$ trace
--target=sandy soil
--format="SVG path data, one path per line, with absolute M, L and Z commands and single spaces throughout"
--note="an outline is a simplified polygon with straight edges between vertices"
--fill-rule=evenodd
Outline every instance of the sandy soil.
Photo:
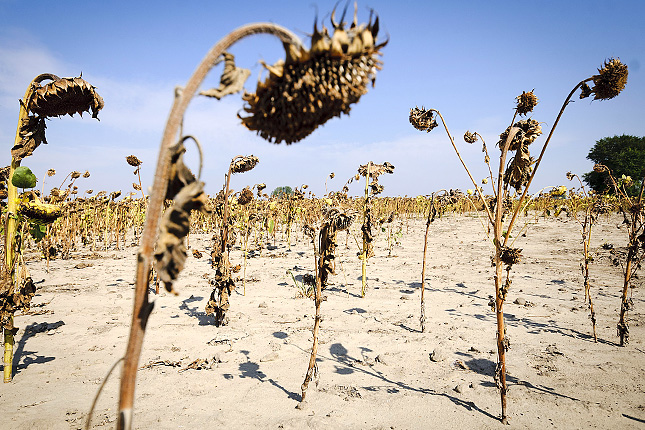
M 325 293 L 318 359 L 319 382 L 310 384 L 304 409 L 296 409 L 312 343 L 314 301 L 299 297 L 288 269 L 299 279 L 313 268 L 312 248 L 295 231 L 290 252 L 280 233 L 272 246 L 253 253 L 247 264 L 246 295 L 240 283 L 231 298 L 230 325 L 217 329 L 204 311 L 211 289 L 203 275 L 209 273 L 210 235 L 190 235 L 190 246 L 203 252 L 201 260 L 190 256 L 176 286 L 180 295 L 159 294 L 149 323 L 137 383 L 134 424 L 137 429 L 186 429 L 209 428 L 252 429 L 499 429 L 500 398 L 493 379 L 495 365 L 495 317 L 487 303 L 494 290 L 490 264 L 491 246 L 477 217 L 450 215 L 431 225 L 426 280 L 427 332 L 420 332 L 420 283 L 425 220 L 395 220 L 394 229 L 402 228 L 402 237 L 388 257 L 387 233 L 380 233 L 368 267 L 369 289 L 365 298 L 360 298 L 360 263 L 354 238 L 340 232 L 337 273 Z M 523 249 L 523 263 L 514 266 L 512 287 L 505 308 L 511 347 L 507 355 L 510 428 L 625 428 L 645 428 L 645 296 L 638 279 L 633 294 L 635 308 L 630 315 L 631 343 L 625 347 L 617 346 L 616 326 L 620 301 L 621 268 L 613 265 L 608 251 L 601 250 L 590 270 L 598 322 L 598 343 L 594 343 L 580 275 L 580 225 L 567 217 L 560 219 L 529 219 L 528 232 L 514 244 Z M 124 354 L 132 305 L 136 246 L 124 250 L 78 251 L 71 260 L 52 260 L 49 272 L 35 254 L 29 266 L 38 287 L 31 314 L 17 316 L 15 379 L 0 387 L 0 415 L 5 429 L 81 429 L 98 388 L 111 366 Z M 115 428 L 120 368 L 108 381 L 96 407 L 92 428 Z M 625 247 L 626 234 L 617 217 L 603 219 L 595 228 L 594 248 L 606 242 Z M 231 254 L 232 264 L 243 263 L 239 246 Z

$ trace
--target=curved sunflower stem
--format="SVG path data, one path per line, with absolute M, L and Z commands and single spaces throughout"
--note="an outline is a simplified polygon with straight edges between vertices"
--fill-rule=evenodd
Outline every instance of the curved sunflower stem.
M 12 182 L 12 178 L 15 171 L 20 165 L 20 161 L 12 157 L 7 183 L 7 216 L 5 228 L 5 274 L 10 278 L 12 286 L 11 288 L 15 288 L 16 276 L 15 277 L 16 245 L 17 223 L 17 212 L 18 194 L 16 186 Z M 3 380 L 6 384 L 12 381 L 12 372 L 14 335 L 12 330 L 4 329 L 4 359 Z M 19 118 L 14 143 L 16 145 L 20 143 L 22 139 L 20 135 L 21 125 L 28 119 L 29 111 L 27 107 L 28 102 L 33 92 L 33 83 L 46 79 L 55 75 L 44 74 L 36 77 L 30 84 L 25 93 L 24 102 L 20 102 Z M 13 324 L 13 315 L 10 318 Z
M 188 105 L 206 76 L 217 60 L 231 45 L 245 37 L 256 34 L 272 34 L 279 37 L 281 41 L 300 47 L 301 43 L 297 36 L 285 28 L 272 23 L 255 23 L 238 28 L 223 38 L 212 47 L 198 66 L 184 88 L 180 97 L 175 98 L 162 138 L 145 224 L 138 250 L 133 311 L 129 338 L 124 361 L 120 386 L 119 411 L 117 429 L 132 429 L 132 421 L 136 375 L 148 318 L 152 307 L 148 297 L 149 277 L 151 270 L 154 247 L 167 189 L 170 166 L 170 154 L 168 150 L 176 141 L 179 129 Z
M 453 138 L 448 129 L 445 121 L 443 117 L 439 111 L 434 109 L 429 109 L 429 112 L 435 112 L 440 117 L 445 130 L 458 157 L 462 165 L 466 171 L 477 192 L 482 200 L 488 216 L 490 222 L 494 224 L 494 219 L 490 209 L 482 193 L 481 189 L 473 177 L 465 162 L 461 156 L 457 148 Z

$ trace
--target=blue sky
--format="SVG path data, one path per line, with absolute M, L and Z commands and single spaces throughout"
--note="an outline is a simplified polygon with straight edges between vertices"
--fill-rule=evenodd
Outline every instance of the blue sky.
M 630 67 L 626 90 L 615 99 L 604 101 L 577 100 L 567 107 L 530 190 L 570 183 L 564 176 L 567 171 L 582 174 L 593 166 L 586 156 L 595 142 L 604 137 L 625 134 L 644 136 L 645 1 L 459 1 L 449 2 L 360 0 L 359 22 L 366 22 L 372 7 L 380 15 L 381 38 L 389 36 L 391 42 L 382 50 L 383 70 L 377 74 L 376 85 L 352 108 L 351 115 L 333 119 L 302 141 L 291 146 L 270 144 L 243 127 L 235 115 L 244 106 L 239 93 L 220 100 L 194 98 L 185 116 L 185 133 L 196 136 L 204 147 L 203 179 L 210 195 L 222 188 L 227 167 L 234 155 L 257 155 L 261 161 L 253 171 L 234 177 L 231 185 L 235 190 L 264 181 L 270 191 L 278 186 L 307 184 L 316 195 L 340 189 L 361 163 L 390 161 L 396 168 L 395 173 L 381 179 L 386 195 L 417 196 L 445 188 L 473 188 L 441 127 L 428 134 L 415 131 L 408 122 L 409 109 L 418 105 L 440 110 L 475 178 L 483 178 L 487 171 L 478 143 L 468 146 L 461 137 L 466 130 L 479 132 L 485 138 L 492 156 L 499 134 L 510 124 L 517 94 L 534 89 L 540 101 L 531 117 L 541 122 L 545 134 L 531 148 L 537 155 L 567 94 L 580 81 L 595 74 L 606 58 L 617 57 Z M 171 105 L 175 86 L 184 85 L 210 47 L 235 28 L 251 22 L 275 22 L 297 33 L 308 47 L 316 11 L 327 27 L 334 1 L 192 1 L 122 2 L 0 0 L 0 140 L 5 148 L 0 163 L 8 165 L 18 117 L 18 104 L 31 80 L 40 73 L 82 77 L 95 86 L 106 104 L 97 121 L 88 116 L 48 120 L 47 144 L 23 161 L 39 178 L 38 188 L 47 169 L 57 169 L 57 176 L 45 179 L 45 189 L 58 186 L 68 172 L 90 170 L 91 178 L 77 181 L 80 190 L 130 191 L 136 178 L 124 158 L 132 153 L 143 161 L 141 173 L 144 187 L 151 185 L 163 130 Z M 271 64 L 284 56 L 281 43 L 272 36 L 251 36 L 230 48 L 239 66 L 252 70 L 245 88 L 252 93 L 262 72 L 261 60 Z M 218 86 L 221 70 L 218 66 L 206 79 L 203 89 Z M 196 151 L 188 146 L 187 164 L 197 170 Z M 362 185 L 352 184 L 351 194 L 359 193 Z

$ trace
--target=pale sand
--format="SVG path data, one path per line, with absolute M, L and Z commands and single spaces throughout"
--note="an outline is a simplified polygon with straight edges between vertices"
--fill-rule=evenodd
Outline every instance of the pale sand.
M 387 258 L 386 234 L 380 233 L 368 270 L 370 288 L 365 298 L 360 298 L 360 263 L 353 237 L 345 248 L 346 233 L 339 233 L 337 274 L 325 294 L 318 360 L 319 384 L 310 383 L 305 409 L 296 409 L 311 349 L 314 301 L 299 298 L 287 268 L 299 277 L 313 269 L 313 248 L 296 231 L 290 253 L 283 239 L 248 260 L 246 293 L 243 297 L 241 281 L 231 298 L 230 325 L 217 329 L 203 311 L 211 290 L 203 275 L 210 272 L 210 234 L 190 235 L 190 246 L 205 253 L 202 259 L 189 258 L 177 284 L 178 296 L 161 292 L 149 323 L 140 365 L 167 362 L 138 371 L 134 421 L 136 429 L 308 429 L 499 429 L 500 399 L 492 377 L 496 363 L 495 318 L 487 303 L 494 289 L 490 259 L 492 249 L 477 218 L 449 215 L 431 225 L 426 280 L 427 333 L 420 333 L 420 283 L 425 219 L 404 221 L 402 241 Z M 645 428 L 645 306 L 642 288 L 634 288 L 634 310 L 630 314 L 631 342 L 625 347 L 617 346 L 616 330 L 622 273 L 607 257 L 598 257 L 591 267 L 592 292 L 598 319 L 598 343 L 593 342 L 579 266 L 581 260 L 580 227 L 573 219 L 540 219 L 514 245 L 523 249 L 523 262 L 513 268 L 513 283 L 505 308 L 511 347 L 507 355 L 510 429 Z M 136 246 L 125 249 L 99 252 L 101 258 L 89 258 L 93 252 L 81 249 L 72 260 L 52 260 L 49 274 L 37 258 L 29 263 L 38 291 L 32 310 L 49 313 L 16 317 L 16 372 L 13 382 L 0 387 L 0 415 L 5 429 L 80 429 L 105 373 L 125 351 L 131 314 Z M 120 367 L 107 383 L 96 409 L 91 428 L 115 428 Z M 626 245 L 626 234 L 617 215 L 595 226 L 593 247 L 608 241 L 617 247 Z M 207 359 L 209 369 L 179 371 L 197 359 Z M 243 263 L 238 245 L 231 254 L 232 264 Z M 529 305 L 514 304 L 515 299 L 524 299 Z M 82 261 L 92 266 L 74 268 Z M 429 359 L 434 351 L 440 362 Z

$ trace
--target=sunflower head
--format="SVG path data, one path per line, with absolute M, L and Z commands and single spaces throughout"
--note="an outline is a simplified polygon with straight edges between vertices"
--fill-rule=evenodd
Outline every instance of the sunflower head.
M 68 78 L 60 78 L 51 74 L 43 74 L 36 77 L 32 82 L 28 92 L 28 96 L 21 103 L 27 114 L 20 121 L 18 134 L 20 138 L 11 150 L 12 156 L 17 161 L 29 156 L 42 143 L 47 143 L 45 136 L 45 119 L 51 117 L 62 116 L 67 114 L 71 116 L 76 113 L 91 112 L 93 118 L 98 118 L 98 113 L 104 106 L 104 102 L 100 95 L 96 92 L 94 87 L 80 77 Z M 44 86 L 40 84 L 48 79 L 52 81 Z
M 433 129 L 438 126 L 438 125 L 434 117 L 434 112 L 423 107 L 421 108 L 416 107 L 410 110 L 409 121 L 415 129 L 421 131 L 425 131 L 429 132 Z
M 264 82 L 258 82 L 255 93 L 245 93 L 243 99 L 246 103 L 244 109 L 248 116 L 240 116 L 243 125 L 270 142 L 291 144 L 304 138 L 330 119 L 350 112 L 351 106 L 359 101 L 362 95 L 366 94 L 369 85 L 374 83 L 377 71 L 381 69 L 380 50 L 387 42 L 379 44 L 375 43 L 379 27 L 378 16 L 374 22 L 358 25 L 356 20 L 347 28 L 343 15 L 337 23 L 332 12 L 333 32 L 330 36 L 324 25 L 320 31 L 315 22 L 309 50 L 284 43 L 286 58 L 270 66 L 264 65 L 269 73 Z
M 254 197 L 253 193 L 249 187 L 247 187 L 242 190 L 237 200 L 240 205 L 246 205 L 252 201 Z
M 470 144 L 475 143 L 478 139 L 477 134 L 469 131 L 466 131 L 463 137 L 465 142 L 470 143 Z
M 252 170 L 259 162 L 258 157 L 251 155 L 249 156 L 236 157 L 231 163 L 231 173 L 243 173 Z
M 93 118 L 98 118 L 98 113 L 104 106 L 104 102 L 100 95 L 95 91 L 95 87 L 91 85 L 80 77 L 62 78 L 51 76 L 53 81 L 43 86 L 37 81 L 32 83 L 32 96 L 26 101 L 26 105 L 29 111 L 41 117 L 49 117 L 62 116 L 67 114 L 71 116 L 76 113 L 82 115 L 83 112 L 91 112 Z
M 516 110 L 519 115 L 525 115 L 533 111 L 534 107 L 538 104 L 538 99 L 532 91 L 528 92 L 524 92 L 516 98 L 517 104 Z
M 522 249 L 503 246 L 501 249 L 500 259 L 508 266 L 512 266 L 514 264 L 519 263 L 522 256 Z
M 142 163 L 142 161 L 137 157 L 133 155 L 128 155 L 130 156 L 126 156 L 126 160 L 129 165 L 133 167 L 137 167 L 141 165 Z
M 598 74 L 593 76 L 594 87 L 590 90 L 594 95 L 594 100 L 607 100 L 616 97 L 626 86 L 628 75 L 628 70 L 627 65 L 623 64 L 619 59 L 612 59 L 606 60 L 603 66 L 598 70 Z

